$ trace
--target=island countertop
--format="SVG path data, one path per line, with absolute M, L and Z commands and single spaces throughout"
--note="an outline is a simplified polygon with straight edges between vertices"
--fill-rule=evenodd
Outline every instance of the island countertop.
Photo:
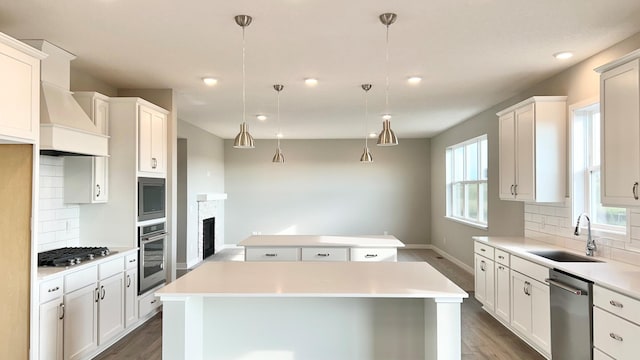
M 375 262 L 371 263 L 359 262 L 342 262 L 334 263 L 312 262 L 207 262 L 184 276 L 155 292 L 163 301 L 194 296 L 207 297 L 322 297 L 413 298 L 467 298 L 468 294 L 428 264 L 423 262 Z
M 311 235 L 252 235 L 239 243 L 238 245 L 248 247 L 270 247 L 274 246 L 285 247 L 368 247 L 381 248 L 385 247 L 394 248 L 404 247 L 405 245 L 395 237 L 390 235 L 371 235 L 349 236 Z

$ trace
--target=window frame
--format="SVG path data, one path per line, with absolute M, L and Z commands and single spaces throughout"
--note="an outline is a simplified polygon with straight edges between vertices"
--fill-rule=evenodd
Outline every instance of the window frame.
M 445 149 L 445 166 L 446 206 L 446 211 L 445 218 L 471 226 L 486 230 L 488 227 L 488 175 L 489 161 L 488 150 L 489 150 L 487 133 L 450 146 Z M 476 180 L 466 180 L 471 177 L 467 175 L 467 146 L 474 143 L 477 144 L 476 157 L 476 168 L 478 173 Z M 476 197 L 478 210 L 476 219 L 468 216 L 469 208 L 467 205 L 468 191 L 469 185 L 474 185 L 478 188 Z M 462 212 L 463 216 L 454 215 L 454 198 L 453 200 L 454 188 L 458 184 L 463 193 L 463 207 Z M 454 172 L 457 165 L 454 154 L 456 150 L 462 148 L 463 153 L 462 160 L 462 180 L 454 180 Z M 482 174 L 483 158 L 482 142 L 487 144 L 485 149 L 486 159 L 486 174 Z M 487 207 L 486 217 L 483 210 L 485 202 Z M 483 184 L 486 189 L 486 193 L 481 190 Z

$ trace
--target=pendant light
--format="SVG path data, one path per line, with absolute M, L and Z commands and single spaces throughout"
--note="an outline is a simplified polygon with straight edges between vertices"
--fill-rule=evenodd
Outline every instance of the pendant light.
M 235 138 L 233 147 L 243 149 L 255 148 L 253 137 L 250 135 L 246 121 L 246 84 L 245 61 L 245 29 L 252 21 L 252 17 L 247 15 L 238 15 L 234 17 L 236 24 L 242 27 L 242 93 L 243 113 L 242 122 L 240 126 L 240 132 Z
M 392 146 L 398 144 L 398 140 L 391 127 L 390 121 L 391 117 L 389 110 L 389 26 L 396 21 L 397 17 L 396 13 L 384 13 L 379 16 L 380 21 L 386 26 L 386 85 L 385 89 L 386 109 L 386 113 L 383 117 L 383 128 L 378 138 L 377 145 L 380 146 Z
M 360 158 L 360 163 L 372 163 L 373 161 L 372 155 L 368 147 L 367 119 L 368 117 L 368 101 L 367 97 L 368 91 L 372 88 L 372 84 L 362 84 L 361 86 L 365 93 L 364 99 L 365 107 L 364 127 L 365 139 L 365 144 L 363 152 Z
M 276 135 L 277 139 L 277 147 L 276 152 L 272 160 L 273 163 L 285 163 L 285 158 L 281 150 L 280 143 L 280 139 L 281 135 L 280 130 L 280 92 L 283 90 L 284 86 L 280 84 L 277 84 L 273 86 L 277 93 L 277 129 L 278 131 Z

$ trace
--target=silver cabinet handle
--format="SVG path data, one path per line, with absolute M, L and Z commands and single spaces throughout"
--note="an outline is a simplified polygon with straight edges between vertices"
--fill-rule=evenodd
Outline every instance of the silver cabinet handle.
M 65 313 L 65 307 L 64 303 L 62 303 L 59 305 L 60 313 L 59 319 L 63 320 Z
M 136 259 L 132 259 L 127 262 L 132 263 L 136 262 Z
M 623 304 L 614 300 L 610 300 L 609 303 L 611 305 L 618 308 L 622 308 L 624 307 Z
M 157 301 L 157 299 L 154 299 L 154 300 L 149 303 L 151 304 L 155 304 Z
M 367 254 L 366 253 L 365 258 L 374 258 L 378 256 L 378 254 Z
M 277 255 L 277 253 L 266 253 L 265 256 L 268 257 L 276 257 Z
M 152 169 L 156 169 L 157 167 L 157 160 L 154 156 L 152 159 Z
M 61 288 L 58 286 L 54 287 L 56 288 L 52 288 L 48 289 L 48 291 L 49 293 L 54 292 L 59 290 Z
M 320 257 L 328 257 L 331 255 L 328 253 L 318 253 L 317 256 Z
M 504 256 L 500 255 L 497 257 L 500 259 L 504 259 Z
M 487 250 L 483 248 L 479 249 L 483 252 L 484 252 Z
M 531 283 L 527 281 L 525 281 L 524 293 L 528 296 L 532 295 L 531 294 Z
M 486 264 L 484 260 L 481 260 L 481 265 L 480 267 L 482 272 L 483 270 L 483 273 L 486 269 Z
M 95 296 L 95 300 L 93 300 L 97 303 L 99 301 L 100 297 L 100 290 L 101 289 L 97 288 L 94 290 Z
M 624 339 L 620 336 L 614 333 L 610 333 L 609 335 L 612 339 L 622 342 L 623 340 Z
M 518 185 L 516 183 L 514 186 L 514 195 L 517 196 L 518 194 L 517 189 Z
M 506 269 L 502 266 L 498 266 L 498 269 L 503 270 L 504 270 Z
M 586 291 L 571 286 L 558 281 L 553 279 L 548 278 L 544 280 L 551 285 L 554 286 L 578 296 L 583 295 L 588 295 Z
M 129 275 L 127 275 L 127 283 L 126 287 L 129 288 L 131 285 L 131 276 Z
M 101 294 L 102 292 L 100 300 L 104 300 L 106 294 L 106 290 L 105 290 L 104 286 L 101 286 Z
M 635 182 L 632 189 L 633 195 L 635 200 L 637 200 L 639 199 L 638 194 L 638 189 L 639 183 L 637 182 Z
M 512 184 L 510 188 L 510 191 L 511 195 L 515 195 L 514 190 L 514 184 Z
M 99 197 L 101 194 L 101 188 L 99 184 L 96 184 L 97 194 L 96 192 L 96 197 Z

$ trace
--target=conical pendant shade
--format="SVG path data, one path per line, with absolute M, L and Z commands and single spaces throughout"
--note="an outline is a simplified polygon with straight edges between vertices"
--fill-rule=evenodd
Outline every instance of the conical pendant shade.
M 279 147 L 276 150 L 276 152 L 272 160 L 273 163 L 285 163 L 285 158 Z
M 361 154 L 360 162 L 365 163 L 372 163 L 373 161 L 372 155 L 368 148 L 368 147 L 365 146 L 363 152 L 362 156 Z
M 233 147 L 242 149 L 253 148 L 255 147 L 253 138 L 248 131 L 248 128 L 246 122 L 243 122 L 240 126 L 240 132 L 235 138 Z
M 390 125 L 390 120 L 383 120 L 383 129 L 380 134 L 378 138 L 377 145 L 382 146 L 392 146 L 398 144 L 398 140 Z

